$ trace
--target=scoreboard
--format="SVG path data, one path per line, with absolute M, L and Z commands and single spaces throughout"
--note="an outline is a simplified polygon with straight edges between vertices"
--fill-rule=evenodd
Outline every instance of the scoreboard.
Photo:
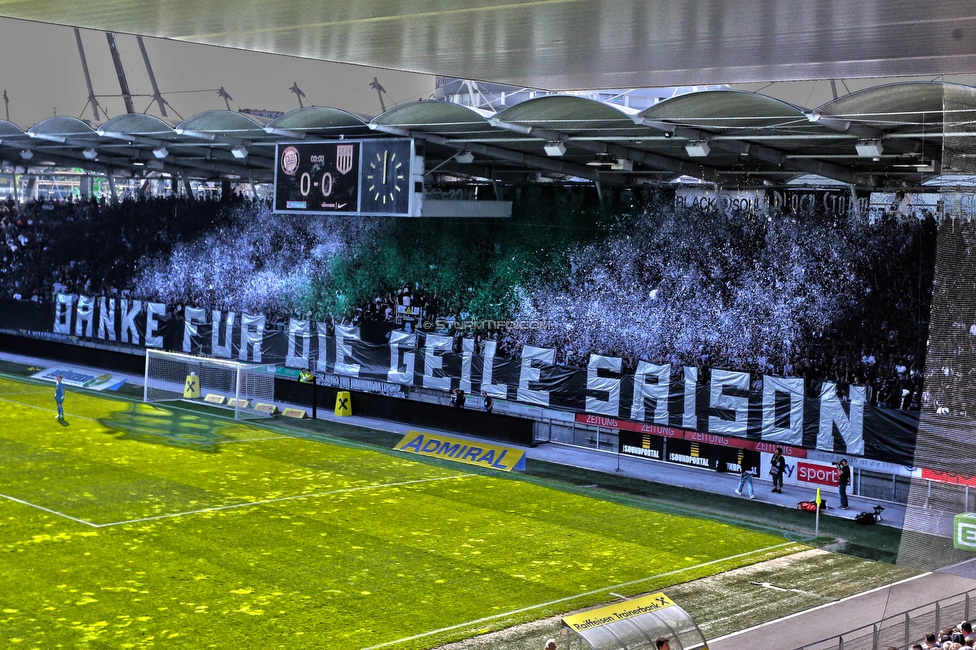
M 386 216 L 420 216 L 422 209 L 424 161 L 411 138 L 340 140 L 303 143 L 279 143 L 276 148 L 274 212 L 288 214 L 361 215 Z

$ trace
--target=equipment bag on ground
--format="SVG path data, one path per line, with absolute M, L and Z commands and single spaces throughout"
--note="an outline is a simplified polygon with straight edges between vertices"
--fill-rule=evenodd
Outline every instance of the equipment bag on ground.
M 883 519 L 881 513 L 885 508 L 879 505 L 875 507 L 873 512 L 862 512 L 855 516 L 855 522 L 862 525 L 874 525 Z
M 802 501 L 797 503 L 797 509 L 804 510 L 802 511 L 816 512 L 817 508 L 816 502 L 812 501 Z M 827 501 L 822 499 L 820 509 L 824 510 L 828 509 Z

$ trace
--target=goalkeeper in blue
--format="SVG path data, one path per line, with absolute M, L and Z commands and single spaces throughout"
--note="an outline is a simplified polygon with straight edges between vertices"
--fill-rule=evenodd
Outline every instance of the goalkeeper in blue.
M 62 376 L 58 374 L 55 392 L 55 399 L 57 406 L 57 420 L 63 420 L 64 418 L 63 402 L 65 395 L 65 389 Z

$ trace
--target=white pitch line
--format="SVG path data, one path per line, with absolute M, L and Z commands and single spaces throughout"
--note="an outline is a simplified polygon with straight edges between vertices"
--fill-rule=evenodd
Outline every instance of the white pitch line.
M 283 434 L 282 434 L 271 437 L 252 438 L 244 439 L 233 439 L 221 441 L 216 441 L 209 444 L 218 445 L 223 445 L 239 443 L 244 443 L 268 441 L 287 440 L 292 438 Z
M 45 411 L 49 413 L 55 413 L 57 409 L 50 407 L 46 407 L 35 404 L 32 404 L 9 399 L 6 396 L 0 397 L 0 401 L 8 402 L 9 403 Z M 86 420 L 91 422 L 100 423 L 98 420 L 89 417 L 73 414 L 72 414 L 70 419 L 77 419 Z M 67 416 L 64 420 L 68 420 Z
M 669 576 L 727 561 L 736 559 L 795 544 L 797 542 L 786 542 L 780 544 L 714 560 L 696 565 L 605 587 L 546 602 L 475 620 L 426 632 L 416 635 L 367 647 L 362 650 L 374 650 L 438 634 L 481 624 L 490 621 L 577 599 L 583 597 L 603 593 L 623 587 L 631 586 L 652 580 Z
M 396 487 L 438 481 L 471 477 L 476 475 L 470 474 L 463 474 L 443 477 L 421 479 L 385 484 L 363 486 L 316 493 L 287 496 L 244 503 L 210 507 L 196 510 L 165 514 L 102 524 L 89 524 L 95 527 L 100 528 L 110 527 L 183 516 L 266 504 L 301 499 L 312 498 L 337 494 L 383 488 Z
M 737 631 L 711 640 L 711 643 L 731 638 L 763 628 L 819 610 L 852 600 L 886 589 L 890 589 L 895 586 L 922 578 L 932 574 L 932 572 L 925 572 L 925 573 L 888 584 L 877 587 L 867 591 L 851 595 L 836 601 L 829 602 L 809 609 L 798 612 L 742 630 Z
M 89 522 L 33 503 L 4 494 L 0 494 L 0 497 L 7 499 L 11 501 L 25 505 L 56 515 L 66 519 L 97 528 L 101 527 L 100 525 Z
M 33 396 L 46 395 L 46 392 L 36 391 L 31 392 L 26 392 L 6 393 L 5 397 L 16 396 L 14 397 L 21 396 Z
M 111 431 L 120 432 L 134 431 L 135 432 L 151 434 L 157 434 L 158 432 L 151 429 L 138 427 L 130 427 L 126 429 L 116 429 L 106 425 L 102 422 L 96 419 L 79 415 L 73 414 L 67 419 L 77 419 L 84 420 L 105 426 Z M 273 437 L 269 437 L 246 439 L 232 439 L 224 441 L 217 441 L 204 444 L 220 445 L 235 443 L 256 442 L 286 439 L 291 437 L 284 434 L 279 434 Z M 6 396 L 0 397 L 0 401 L 45 411 L 49 413 L 54 413 L 56 409 L 10 399 Z M 190 440 L 190 442 L 200 442 L 194 441 Z

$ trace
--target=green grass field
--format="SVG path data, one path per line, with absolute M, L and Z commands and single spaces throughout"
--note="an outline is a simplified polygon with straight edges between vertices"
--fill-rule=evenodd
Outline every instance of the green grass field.
M 52 385 L 0 378 L 0 639 L 15 648 L 117 647 L 122 648 L 425 648 L 614 599 L 610 592 L 632 596 L 796 551 L 801 546 L 776 533 L 657 511 L 641 501 L 591 493 L 552 481 L 433 461 L 338 439 L 314 439 L 279 428 L 244 424 L 191 411 L 156 407 L 120 398 L 68 390 L 66 423 L 56 422 Z

